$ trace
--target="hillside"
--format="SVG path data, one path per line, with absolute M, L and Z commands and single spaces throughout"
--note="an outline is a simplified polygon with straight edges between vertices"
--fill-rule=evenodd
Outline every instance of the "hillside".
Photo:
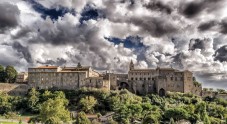
M 10 112 L 19 112 L 22 114 L 28 114 L 38 115 L 36 119 L 32 120 L 38 120 L 41 118 L 40 113 L 43 113 L 42 109 L 49 102 L 56 103 L 52 100 L 62 99 L 63 103 L 62 105 L 68 109 L 64 110 L 64 107 L 59 107 L 66 112 L 69 110 L 71 111 L 78 112 L 78 116 L 79 116 L 82 111 L 88 115 L 95 115 L 99 116 L 104 115 L 111 112 L 115 112 L 114 113 L 111 120 L 108 120 L 108 123 L 123 123 L 125 124 L 135 122 L 140 122 L 145 124 L 154 123 L 156 124 L 161 123 L 174 123 L 180 121 L 180 120 L 189 121 L 192 123 L 203 122 L 206 124 L 216 124 L 225 123 L 227 116 L 227 101 L 220 99 L 214 99 L 208 98 L 202 99 L 201 97 L 190 94 L 176 93 L 168 93 L 166 97 L 161 97 L 155 94 L 150 94 L 146 96 L 138 96 L 133 94 L 126 90 L 116 91 L 108 91 L 97 89 L 87 89 L 83 88 L 79 90 L 63 91 L 37 91 L 34 89 L 31 90 L 26 97 L 15 97 L 6 95 L 2 93 L 0 96 L 0 114 L 4 115 Z M 58 104 L 54 104 L 55 108 L 60 106 L 61 101 L 55 101 L 60 103 Z M 78 117 L 72 118 L 73 120 L 78 122 Z M 62 112 L 59 110 L 60 114 Z M 88 119 L 88 123 L 90 123 Z

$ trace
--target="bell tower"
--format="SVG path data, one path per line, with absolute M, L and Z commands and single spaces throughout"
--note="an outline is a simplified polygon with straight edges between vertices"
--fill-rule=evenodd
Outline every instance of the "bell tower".
M 129 70 L 133 70 L 134 69 L 134 65 L 132 59 L 129 66 Z

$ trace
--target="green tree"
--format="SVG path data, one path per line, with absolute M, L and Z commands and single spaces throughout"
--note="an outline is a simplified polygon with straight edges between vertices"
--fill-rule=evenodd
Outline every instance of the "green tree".
M 224 93 L 227 92 L 223 89 L 217 89 L 218 93 Z
M 80 114 L 79 112 L 76 118 L 76 122 L 73 124 L 91 124 L 90 120 L 89 120 L 84 112 L 80 112 Z
M 200 116 L 200 119 L 206 124 L 210 124 L 210 122 L 208 114 L 206 110 L 206 106 L 207 106 L 206 102 L 199 102 L 201 103 L 197 104 L 196 109 L 196 114 L 197 112 Z
M 37 113 L 39 110 L 39 97 L 40 93 L 38 91 L 37 92 L 35 88 L 32 88 L 28 93 L 28 100 L 27 104 L 28 108 L 31 112 Z
M 188 119 L 189 116 L 186 110 L 182 108 L 172 108 L 167 110 L 166 110 L 164 114 L 165 118 L 169 119 L 170 120 L 172 118 L 176 121 L 183 119 Z
M 63 99 L 58 98 L 54 99 L 49 99 L 46 101 L 41 105 L 40 114 L 39 116 L 42 122 L 48 124 L 59 124 L 63 122 L 67 122 L 70 121 L 70 113 L 66 108 L 65 100 Z
M 144 103 L 141 105 L 143 109 L 143 113 L 146 112 L 146 113 L 150 111 L 152 108 L 151 104 L 149 103 Z
M 5 82 L 5 78 L 6 78 L 4 67 L 1 65 L 0 66 L 0 82 Z
M 114 111 L 118 109 L 120 105 L 121 101 L 120 103 L 120 97 L 116 96 L 112 96 L 108 98 L 108 103 L 110 107 L 111 108 L 109 109 Z
M 7 66 L 5 70 L 6 78 L 6 82 L 9 83 L 14 83 L 16 80 L 17 75 L 17 71 L 15 70 L 13 66 Z
M 142 108 L 140 104 L 130 104 L 128 107 L 132 117 L 131 116 L 132 120 L 133 122 L 135 118 L 136 119 L 137 119 L 141 117 Z
M 79 103 L 81 110 L 87 113 L 89 113 L 93 112 L 94 108 L 94 107 L 97 103 L 97 99 L 92 96 L 87 96 L 83 98 L 79 101 Z
M 4 114 L 12 111 L 12 105 L 10 101 L 8 100 L 10 100 L 10 96 L 6 93 L 1 92 L 0 95 L 0 114 Z
M 158 124 L 159 123 L 157 117 L 151 114 L 150 114 L 146 116 L 143 121 L 142 124 Z
M 128 107 L 126 105 L 122 104 L 118 109 L 116 112 L 118 114 L 114 114 L 114 119 L 119 122 L 124 124 L 129 123 L 130 111 Z

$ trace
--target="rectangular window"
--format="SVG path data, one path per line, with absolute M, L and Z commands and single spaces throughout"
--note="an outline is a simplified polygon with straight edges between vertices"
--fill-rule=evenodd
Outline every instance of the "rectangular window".
M 150 78 L 149 76 L 148 80 L 152 79 Z
M 130 79 L 133 80 L 133 78 Z

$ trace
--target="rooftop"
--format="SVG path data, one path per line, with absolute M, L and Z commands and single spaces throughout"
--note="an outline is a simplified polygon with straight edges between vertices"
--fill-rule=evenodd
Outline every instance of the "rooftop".
M 33 68 L 42 69 L 56 69 L 60 66 L 52 66 L 46 65 L 44 66 L 35 67 Z

